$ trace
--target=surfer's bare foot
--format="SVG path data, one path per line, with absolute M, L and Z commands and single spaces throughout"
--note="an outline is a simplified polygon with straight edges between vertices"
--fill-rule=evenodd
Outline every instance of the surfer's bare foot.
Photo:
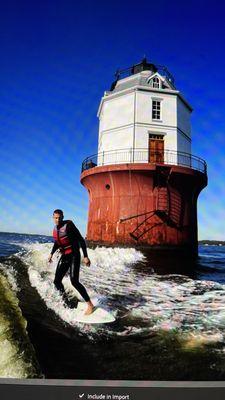
M 87 304 L 88 306 L 84 314 L 86 315 L 90 315 L 94 310 L 94 306 L 92 302 L 90 301 L 88 301 Z

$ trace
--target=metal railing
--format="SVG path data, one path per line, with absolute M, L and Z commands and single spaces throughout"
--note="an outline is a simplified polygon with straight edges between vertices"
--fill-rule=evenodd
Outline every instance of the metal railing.
M 94 167 L 107 165 L 127 163 L 149 163 L 158 164 L 175 165 L 188 167 L 192 169 L 200 171 L 205 174 L 207 174 L 207 164 L 203 159 L 188 153 L 182 152 L 177 152 L 172 150 L 156 151 L 150 151 L 146 149 L 141 148 L 131 149 L 120 149 L 108 151 L 104 151 L 93 155 L 88 157 L 83 161 L 82 166 L 81 172 Z
M 143 59 L 141 63 L 140 63 L 124 69 L 118 69 L 115 74 L 117 80 L 127 77 L 133 74 L 133 69 L 137 66 L 142 64 L 143 63 Z M 169 71 L 166 66 L 161 65 L 153 63 L 150 63 L 153 65 L 156 67 L 157 71 L 158 72 L 162 75 L 166 76 L 166 77 L 174 86 L 174 78 L 172 74 Z M 143 65 L 150 65 L 151 64 L 146 61 Z

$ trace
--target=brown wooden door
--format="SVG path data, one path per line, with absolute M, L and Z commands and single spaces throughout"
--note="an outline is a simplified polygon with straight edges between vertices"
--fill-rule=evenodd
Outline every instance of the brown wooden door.
M 160 138 L 149 138 L 149 162 L 154 163 L 163 163 L 164 161 L 164 140 Z

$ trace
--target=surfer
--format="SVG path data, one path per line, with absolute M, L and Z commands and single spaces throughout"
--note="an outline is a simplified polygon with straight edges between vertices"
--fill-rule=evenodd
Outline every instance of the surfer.
M 65 299 L 65 291 L 62 280 L 69 268 L 70 270 L 70 277 L 72 285 L 75 287 L 87 303 L 87 308 L 84 315 L 90 315 L 94 310 L 94 306 L 84 286 L 79 281 L 80 259 L 80 245 L 82 249 L 84 257 L 84 263 L 88 266 L 90 266 L 90 260 L 88 257 L 86 245 L 85 241 L 79 231 L 71 220 L 63 220 L 64 216 L 62 210 L 58 209 L 53 212 L 53 218 L 55 225 L 53 232 L 54 244 L 50 255 L 47 261 L 52 262 L 52 257 L 56 250 L 60 249 L 61 255 L 57 265 L 54 282 L 55 286 L 62 294 Z

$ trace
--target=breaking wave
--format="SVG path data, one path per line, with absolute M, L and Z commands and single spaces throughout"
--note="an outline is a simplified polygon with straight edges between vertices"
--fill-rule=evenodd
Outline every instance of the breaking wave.
M 150 270 L 148 261 L 140 251 L 132 248 L 120 248 L 98 247 L 94 249 L 88 249 L 89 257 L 91 261 L 91 267 L 81 266 L 80 280 L 86 287 L 94 303 L 110 311 L 117 319 L 116 323 L 105 326 L 83 325 L 73 320 L 73 309 L 68 308 L 55 288 L 53 283 L 55 268 L 58 260 L 56 255 L 52 265 L 46 261 L 53 243 L 30 243 L 23 245 L 23 251 L 18 255 L 27 266 L 31 285 L 36 288 L 39 294 L 49 308 L 55 312 L 61 322 L 77 328 L 84 334 L 98 333 L 99 334 L 119 336 L 136 335 L 140 337 L 149 333 L 162 331 L 166 332 L 171 331 L 179 333 L 186 339 L 186 343 L 224 342 L 225 310 L 225 294 L 224 285 L 210 280 L 194 280 L 188 277 L 176 274 L 158 275 Z M 70 282 L 69 275 L 63 281 L 68 297 L 80 297 Z
M 36 358 L 32 344 L 30 342 L 26 329 L 27 323 L 22 314 L 16 294 L 18 288 L 15 277 L 15 273 L 12 268 L 11 271 L 7 270 L 4 275 L 0 271 L 0 376 L 7 378 L 31 378 L 42 377 Z M 6 277 L 6 275 L 9 279 L 9 282 Z

